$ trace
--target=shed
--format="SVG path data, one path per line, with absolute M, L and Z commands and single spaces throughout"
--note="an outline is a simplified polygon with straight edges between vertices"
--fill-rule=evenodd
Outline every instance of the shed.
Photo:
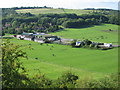
M 53 41 L 60 40 L 60 38 L 56 36 L 47 36 L 44 38 L 50 41 Z
M 104 46 L 107 47 L 112 47 L 112 44 L 110 43 L 104 43 Z
M 80 46 L 81 42 L 76 42 L 76 45 L 74 46 Z

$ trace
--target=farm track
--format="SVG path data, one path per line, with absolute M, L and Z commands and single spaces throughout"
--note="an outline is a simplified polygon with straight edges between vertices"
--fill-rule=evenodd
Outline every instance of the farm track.
M 111 45 L 114 47 L 120 47 L 120 45 Z

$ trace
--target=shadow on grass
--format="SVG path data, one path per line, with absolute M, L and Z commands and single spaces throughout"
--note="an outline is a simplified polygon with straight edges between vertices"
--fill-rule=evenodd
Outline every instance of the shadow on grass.
M 14 37 L 0 37 L 0 39 L 12 39 Z
M 62 31 L 68 31 L 66 30 L 65 29 L 64 27 L 63 29 L 57 30 L 51 33 L 61 32 Z
M 72 27 L 78 29 L 84 28 L 87 28 L 97 26 L 104 26 L 104 24 L 95 24 L 93 25 L 83 25 L 79 27 Z
M 70 29 L 74 28 L 75 29 L 80 29 L 92 27 L 97 26 L 104 26 L 104 22 L 103 24 L 99 24 L 89 25 L 83 25 L 79 27 L 69 27 Z M 52 33 L 54 33 L 63 31 L 67 31 L 69 30 L 65 30 L 69 28 L 64 28 L 60 30 L 58 30 Z

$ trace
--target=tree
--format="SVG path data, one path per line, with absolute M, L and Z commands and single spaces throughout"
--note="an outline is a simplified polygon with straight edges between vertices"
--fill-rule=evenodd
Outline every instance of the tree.
M 0 36 L 4 36 L 5 34 L 5 33 L 2 29 L 0 32 Z
M 84 45 L 90 45 L 92 42 L 90 40 L 86 39 L 82 41 L 86 44 Z
M 91 19 L 86 19 L 85 22 L 86 24 L 91 25 L 92 23 Z
M 77 40 L 75 39 L 71 42 L 71 46 L 74 47 L 75 47 Z
M 20 46 L 12 44 L 8 39 L 7 41 L 3 42 L 1 46 L 2 52 L 2 82 L 3 88 L 18 88 L 25 87 L 25 84 L 22 82 L 28 80 L 28 79 L 24 73 L 25 71 L 24 67 L 22 65 L 19 60 L 20 57 L 27 57 L 26 54 L 26 53 L 19 49 L 20 47 Z M 21 73 L 19 72 L 21 69 Z
M 49 88 L 52 83 L 52 81 L 46 78 L 44 75 L 40 74 L 40 73 L 31 78 L 27 77 L 27 73 L 26 75 L 25 71 L 26 73 L 25 69 L 20 61 L 21 56 L 23 58 L 27 58 L 27 57 L 26 53 L 21 50 L 19 45 L 16 45 L 12 43 L 11 44 L 9 40 L 8 40 L 4 42 L 3 42 L 1 46 L 2 52 L 2 87 L 5 88 L 43 88 L 47 87 Z
M 12 26 L 13 27 L 18 27 L 18 23 L 19 24 L 17 21 L 13 21 Z

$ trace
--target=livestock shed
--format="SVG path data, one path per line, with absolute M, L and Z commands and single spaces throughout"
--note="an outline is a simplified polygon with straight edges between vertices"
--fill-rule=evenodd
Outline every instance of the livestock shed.
M 53 41 L 60 40 L 60 38 L 56 36 L 47 36 L 44 38 L 50 41 Z
M 54 36 L 50 34 L 40 33 L 22 33 L 21 35 L 17 35 L 19 39 L 20 38 L 21 38 L 25 40 L 31 40 L 37 42 L 44 43 L 46 41 L 44 40 L 51 41 L 56 41 L 61 39 L 57 36 Z
M 38 34 L 33 34 L 35 38 L 34 39 L 35 42 L 45 43 L 44 42 L 43 40 L 45 39 L 44 36 L 46 34 L 42 33 L 36 33 Z
M 20 35 L 15 35 L 17 36 L 13 36 L 16 37 L 17 39 L 24 40 L 24 37 L 26 36 Z
M 21 33 L 23 34 L 20 34 L 24 36 L 24 40 L 32 40 L 33 36 L 33 33 Z

